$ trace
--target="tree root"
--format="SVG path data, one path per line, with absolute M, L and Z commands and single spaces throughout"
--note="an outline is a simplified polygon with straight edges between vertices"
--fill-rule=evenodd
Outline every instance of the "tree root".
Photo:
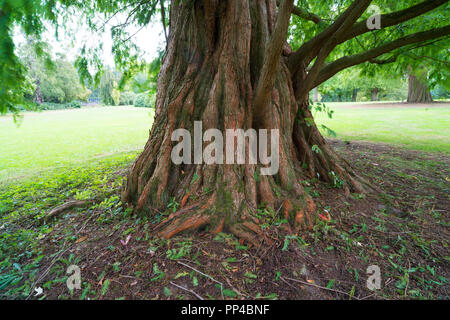
M 181 216 L 171 220 L 162 230 L 158 232 L 158 236 L 167 239 L 169 239 L 178 234 L 184 231 L 198 229 L 202 227 L 207 225 L 211 220 L 210 216 L 200 213 L 195 213 L 193 214 L 189 214 Z
M 72 209 L 73 208 L 81 207 L 87 204 L 89 202 L 85 201 L 82 201 L 72 200 L 60 206 L 54 208 L 44 217 L 43 222 L 47 222 L 57 217 L 68 210 Z

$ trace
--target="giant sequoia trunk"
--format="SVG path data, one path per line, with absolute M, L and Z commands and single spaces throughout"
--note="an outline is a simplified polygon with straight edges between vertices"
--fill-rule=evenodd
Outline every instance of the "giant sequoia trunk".
M 409 77 L 408 86 L 408 97 L 407 102 L 410 103 L 428 103 L 433 102 L 433 100 L 429 89 L 426 83 L 422 82 L 418 77 L 411 73 L 410 73 Z
M 265 238 L 255 213 L 260 206 L 270 207 L 289 221 L 289 231 L 305 229 L 312 226 L 316 217 L 317 205 L 304 189 L 302 183 L 309 179 L 318 177 L 325 182 L 342 184 L 343 192 L 355 191 L 363 192 L 362 180 L 356 175 L 348 164 L 335 153 L 311 121 L 312 116 L 307 103 L 308 90 L 301 98 L 295 95 L 305 76 L 304 70 L 294 76 L 290 73 L 284 56 L 275 67 L 276 71 L 275 83 L 268 93 L 270 102 L 267 109 L 254 104 L 254 94 L 266 50 L 266 45 L 276 22 L 276 2 L 267 0 L 240 1 L 197 1 L 173 3 L 171 8 L 169 41 L 159 77 L 155 121 L 145 148 L 134 164 L 129 174 L 122 198 L 137 214 L 153 215 L 166 209 L 170 199 L 175 198 L 180 205 L 178 211 L 169 215 L 157 228 L 159 236 L 169 238 L 185 230 L 202 229 L 214 233 L 224 230 L 252 243 L 259 244 Z M 279 172 L 272 176 L 259 174 L 263 165 L 243 164 L 174 164 L 171 160 L 171 151 L 177 143 L 170 140 L 174 129 L 184 128 L 194 136 L 194 121 L 202 121 L 203 129 L 217 128 L 223 132 L 227 129 L 279 129 L 280 134 L 279 153 Z M 285 45 L 284 55 L 290 54 Z

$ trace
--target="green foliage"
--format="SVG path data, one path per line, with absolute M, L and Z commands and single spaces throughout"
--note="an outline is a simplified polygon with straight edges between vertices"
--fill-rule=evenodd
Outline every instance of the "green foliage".
M 352 101 L 354 97 L 358 101 L 364 102 L 371 100 L 372 89 L 378 89 L 377 99 L 381 101 L 400 101 L 406 99 L 408 91 L 407 86 L 406 75 L 402 76 L 396 75 L 386 76 L 380 71 L 372 75 L 364 74 L 359 67 L 354 67 L 341 72 L 324 83 L 318 88 L 321 95 L 321 101 L 325 102 L 336 101 Z
M 86 101 L 90 91 L 86 89 L 81 85 L 76 71 L 73 65 L 62 57 L 52 61 L 51 56 L 41 56 L 37 55 L 34 46 L 38 45 L 48 50 L 48 44 L 30 40 L 19 48 L 19 54 L 21 62 L 26 66 L 28 77 L 34 89 L 29 93 L 25 94 L 25 98 L 34 99 L 39 91 L 44 102 L 59 103 L 66 103 L 71 102 L 76 99 Z
M 150 92 L 145 92 L 136 95 L 134 101 L 134 106 L 137 107 L 154 108 L 155 104 L 156 96 L 154 95 L 150 95 Z
M 121 92 L 120 97 L 119 105 L 133 105 L 136 95 L 134 92 L 130 91 L 124 91 L 126 92 Z
M 380 65 L 368 62 L 352 68 L 335 76 L 322 86 L 319 90 L 323 97 L 322 101 L 352 101 L 352 89 L 358 89 L 358 101 L 365 101 L 370 100 L 370 89 L 379 87 L 381 100 L 401 100 L 407 97 L 406 81 L 408 69 L 417 70 L 425 66 L 427 72 L 426 76 L 428 85 L 432 88 L 439 84 L 450 90 L 450 66 L 448 62 L 450 58 L 448 48 L 450 37 L 445 37 L 436 41 L 428 41 L 399 48 L 391 52 L 378 57 L 378 60 L 386 60 L 396 57 L 395 63 Z M 427 13 L 397 25 L 368 32 L 341 44 L 335 48 L 327 58 L 327 62 L 331 62 L 343 57 L 361 53 L 388 43 L 394 40 L 407 35 L 448 25 L 448 18 L 449 2 Z M 322 18 L 322 22 L 317 24 L 294 15 L 290 27 L 289 42 L 294 50 L 298 48 L 313 35 L 325 29 L 354 1 L 350 0 L 338 1 L 302 1 L 297 1 L 297 6 L 315 14 Z M 408 8 L 420 2 L 412 0 L 389 1 L 375 0 L 370 4 L 377 6 L 382 14 L 390 13 Z M 358 21 L 365 21 L 372 13 L 368 9 Z
M 172 248 L 167 250 L 166 254 L 167 258 L 173 260 L 177 260 L 189 255 L 191 251 L 192 246 L 192 242 L 188 240 L 187 240 L 180 243 L 178 248 Z
M 117 68 L 122 71 L 120 79 L 115 79 L 116 84 L 111 85 L 110 78 L 103 82 L 104 88 L 102 96 L 106 104 L 120 104 L 119 91 L 123 90 L 129 80 L 134 79 L 135 84 L 126 90 L 138 93 L 156 90 L 154 75 L 158 73 L 162 54 L 153 64 L 147 65 L 142 62 L 139 48 L 133 41 L 134 33 L 130 34 L 130 30 L 147 26 L 160 11 L 159 0 L 136 1 L 122 0 L 113 1 L 93 0 L 82 1 L 74 0 L 5 0 L 0 3 L 0 113 L 11 112 L 17 113 L 19 105 L 21 109 L 34 107 L 27 98 L 36 88 L 32 77 L 28 77 L 26 64 L 20 60 L 13 39 L 13 30 L 16 26 L 28 38 L 41 39 L 47 25 L 55 26 L 57 36 L 61 28 L 66 28 L 68 19 L 82 17 L 93 32 L 103 32 L 110 26 L 113 43 L 112 50 Z M 366 63 L 360 67 L 368 76 L 379 72 L 380 68 L 384 68 L 386 74 L 401 76 L 406 72 L 407 65 L 414 69 L 426 63 L 427 79 L 433 89 L 438 83 L 448 89 L 449 59 L 449 51 L 441 49 L 448 47 L 448 37 L 443 40 L 400 48 L 381 57 L 383 59 L 394 57 L 398 58 L 393 68 L 376 66 Z M 448 3 L 430 12 L 395 26 L 369 32 L 338 46 L 327 58 L 327 62 L 346 56 L 359 53 L 381 45 L 405 35 L 446 25 L 448 20 Z M 354 0 L 332 1 L 302 1 L 296 1 L 296 6 L 320 16 L 322 20 L 317 24 L 297 16 L 293 15 L 288 38 L 292 48 L 297 49 L 306 41 L 329 26 Z M 104 50 L 101 42 L 91 47 L 86 43 L 75 62 L 75 67 L 83 82 L 91 86 L 97 85 L 106 71 L 100 58 Z M 51 102 L 66 102 L 75 99 L 83 100 L 83 97 L 75 97 L 68 90 L 73 87 L 63 77 L 57 77 L 42 85 Z M 371 3 L 378 6 L 382 13 L 394 12 L 418 3 L 414 0 L 389 1 L 375 0 Z M 36 40 L 32 45 L 37 56 L 45 60 L 49 57 L 48 49 Z M 164 1 L 166 12 L 170 11 L 171 1 Z M 367 19 L 371 14 L 367 9 L 360 21 Z M 54 86 L 53 83 L 62 81 L 68 86 Z M 144 72 L 144 77 L 133 78 L 140 72 Z M 112 17 L 118 22 L 111 27 Z M 188 5 L 192 5 L 194 1 L 183 1 Z M 100 23 L 98 16 L 103 16 Z
M 71 101 L 73 102 L 62 104 L 45 102 L 38 107 L 40 111 L 41 110 L 55 110 L 70 109 L 74 109 L 81 108 L 81 102 L 77 101 Z
M 26 1 L 6 0 L 0 2 L 0 106 L 0 113 L 4 113 L 8 111 L 18 114 L 17 106 L 21 105 L 25 108 L 31 108 L 30 102 L 25 99 L 25 94 L 31 90 L 32 85 L 26 75 L 26 68 L 15 53 L 16 48 L 13 39 L 13 30 L 14 26 L 19 26 L 27 36 L 38 36 L 45 30 L 43 22 L 45 20 L 56 24 L 56 10 L 55 1 Z M 35 49 L 37 56 L 43 56 L 42 46 L 36 45 Z
M 99 88 L 101 97 L 104 104 L 109 105 L 118 105 L 120 101 L 120 93 L 117 88 L 117 84 L 116 80 L 117 76 L 109 69 L 105 69 L 105 70 L 101 79 Z
M 123 178 L 114 175 L 118 168 L 127 166 L 135 158 L 136 153 L 116 155 L 100 161 L 92 161 L 76 166 L 70 166 L 62 170 L 54 170 L 43 172 L 32 179 L 24 179 L 0 184 L 0 297 L 16 297 L 26 298 L 34 289 L 32 285 L 38 276 L 37 271 L 44 256 L 42 252 L 42 241 L 53 229 L 52 222 L 44 222 L 43 218 L 50 209 L 63 203 L 69 198 L 74 197 L 82 191 L 90 196 L 89 200 L 102 199 L 111 203 L 102 214 L 103 223 L 110 221 L 119 214 L 124 214 L 116 194 L 123 182 Z M 102 295 L 106 294 L 109 285 L 105 279 L 102 289 Z M 86 215 L 95 210 L 95 204 L 86 211 Z M 71 264 L 71 257 L 64 264 Z M 71 235 L 69 234 L 67 239 L 71 239 Z

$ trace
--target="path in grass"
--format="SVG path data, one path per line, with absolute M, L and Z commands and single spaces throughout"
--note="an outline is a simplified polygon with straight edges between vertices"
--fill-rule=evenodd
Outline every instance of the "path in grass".
M 349 140 L 358 140 L 387 143 L 404 147 L 414 150 L 450 153 L 450 103 L 411 105 L 399 103 L 366 104 L 344 103 L 324 103 L 334 111 L 333 119 L 329 119 L 324 113 L 315 114 L 319 124 L 323 124 L 335 131 L 338 139 Z
M 22 123 L 19 127 L 15 124 L 10 116 L 0 117 L 0 182 L 12 178 L 34 174 L 41 170 L 62 166 L 67 166 L 107 155 L 142 149 L 147 139 L 153 120 L 149 113 L 154 111 L 146 108 L 124 107 L 97 107 L 71 110 L 49 111 L 38 113 L 25 113 Z

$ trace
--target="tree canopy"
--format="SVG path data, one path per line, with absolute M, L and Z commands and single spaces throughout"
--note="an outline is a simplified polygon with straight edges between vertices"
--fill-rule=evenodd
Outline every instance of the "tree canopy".
M 362 64 L 366 72 L 374 72 L 370 64 L 383 65 L 395 62 L 396 67 L 390 70 L 402 70 L 411 65 L 417 67 L 428 62 L 429 73 L 433 84 L 441 83 L 448 87 L 448 36 L 450 28 L 447 24 L 449 8 L 448 1 L 444 0 L 357 1 L 349 0 L 308 1 L 300 0 L 291 5 L 287 4 L 288 17 L 292 15 L 287 39 L 292 48 L 286 49 L 289 53 L 289 64 L 292 70 L 299 68 L 300 60 L 308 65 L 307 85 L 301 90 L 310 90 L 324 82 L 346 68 Z M 130 26 L 138 27 L 138 31 L 149 24 L 155 16 L 164 23 L 164 32 L 167 40 L 169 36 L 167 28 L 172 5 L 176 5 L 181 1 L 147 0 L 91 0 L 87 1 L 71 0 L 1 0 L 0 5 L 0 81 L 0 112 L 17 111 L 17 105 L 26 104 L 24 93 L 30 90 L 25 66 L 19 58 L 14 39 L 14 31 L 17 26 L 25 35 L 40 39 L 48 24 L 53 25 L 57 36 L 68 20 L 74 16 L 81 17 L 93 32 L 102 32 L 109 23 L 114 44 L 112 49 L 117 67 L 123 71 L 122 86 L 124 81 L 130 78 L 145 66 L 140 59 L 139 48 L 133 41 L 134 34 L 130 34 Z M 104 69 L 99 54 L 103 48 L 100 43 L 96 48 L 84 47 L 75 63 L 82 80 L 99 83 Z M 367 19 L 374 14 L 380 14 L 380 29 L 369 29 Z M 44 44 L 36 40 L 34 47 L 36 54 L 41 57 L 47 56 Z M 112 25 L 112 18 L 119 18 L 123 21 Z M 184 0 L 183 3 L 193 3 L 195 0 Z M 279 5 L 283 5 L 286 1 L 278 1 Z

